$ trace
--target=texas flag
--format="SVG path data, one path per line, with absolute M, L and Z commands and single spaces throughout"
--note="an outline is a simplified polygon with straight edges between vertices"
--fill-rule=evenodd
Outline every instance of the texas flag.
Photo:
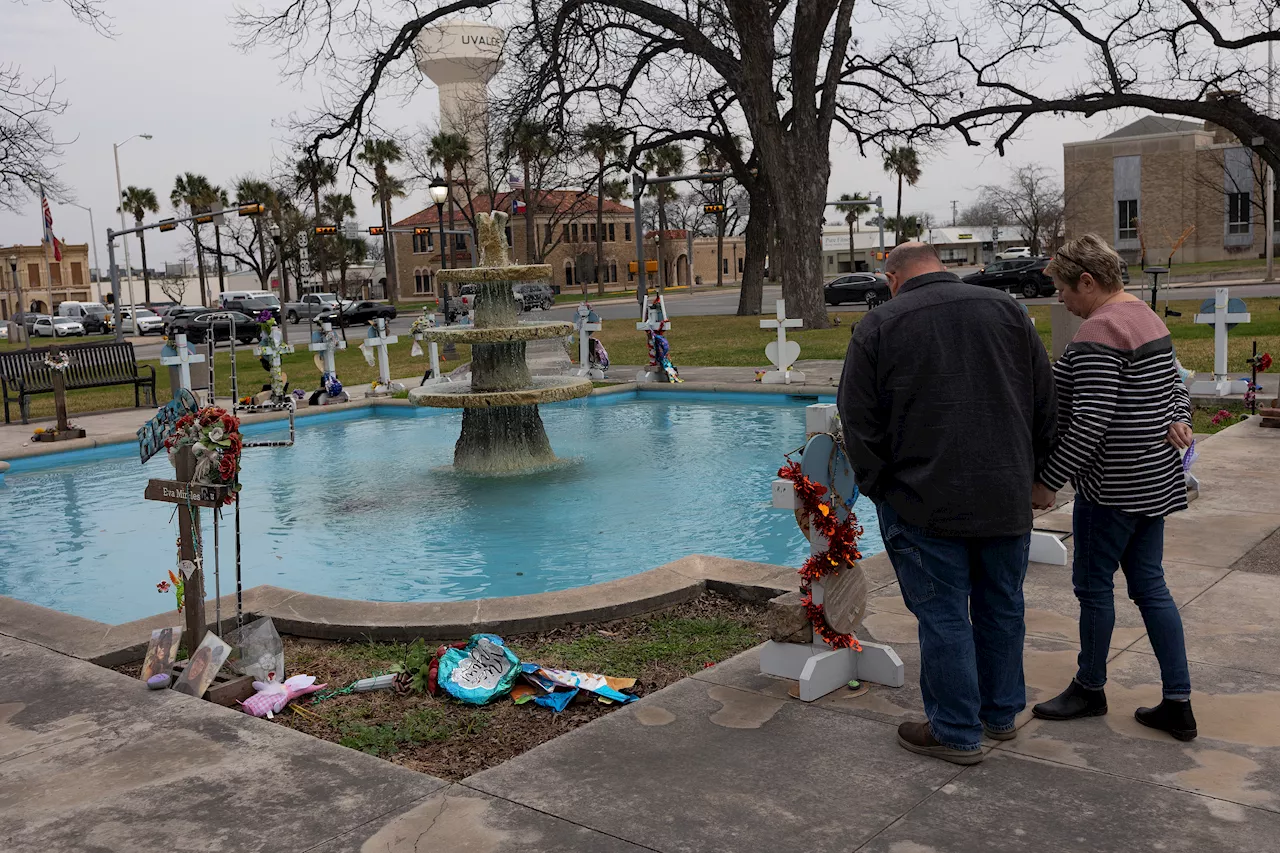
M 514 198 L 512 204 L 512 209 L 513 215 L 519 215 L 524 213 L 526 209 L 526 204 L 518 198 Z
M 52 245 L 55 262 L 62 262 L 61 245 L 53 232 L 53 220 L 48 200 L 42 185 L 40 185 L 42 214 L 43 234 L 42 242 Z

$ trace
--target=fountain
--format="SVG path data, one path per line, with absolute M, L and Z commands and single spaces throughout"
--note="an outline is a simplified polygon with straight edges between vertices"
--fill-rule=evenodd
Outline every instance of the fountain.
M 474 326 L 422 329 L 422 337 L 429 342 L 472 345 L 471 377 L 470 381 L 428 384 L 410 391 L 410 399 L 415 405 L 463 409 L 462 432 L 455 446 L 454 468 L 470 473 L 485 474 L 517 473 L 546 466 L 555 461 L 538 409 L 538 404 L 576 399 L 590 394 L 593 386 L 589 378 L 568 376 L 532 377 L 524 355 L 528 341 L 567 337 L 574 331 L 572 322 L 517 322 L 517 307 L 513 290 L 513 283 L 551 280 L 550 265 L 516 265 L 509 262 L 505 233 L 507 213 L 476 214 L 480 267 L 439 271 L 438 279 L 444 287 L 452 283 L 476 285 Z

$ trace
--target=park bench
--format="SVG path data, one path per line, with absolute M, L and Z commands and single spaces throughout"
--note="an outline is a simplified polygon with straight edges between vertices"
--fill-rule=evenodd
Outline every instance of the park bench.
M 68 356 L 69 366 L 64 375 L 67 389 L 71 390 L 126 385 L 134 385 L 135 408 L 144 403 L 155 406 L 155 369 L 150 365 L 143 365 L 149 374 L 142 374 L 135 357 L 132 343 L 105 342 L 59 346 L 60 351 Z M 33 394 L 53 392 L 52 369 L 44 363 L 50 348 L 41 348 L 0 352 L 0 389 L 3 393 L 5 424 L 10 423 L 10 401 L 17 401 L 23 424 L 28 422 L 30 398 Z M 142 390 L 147 392 L 145 398 L 139 398 Z

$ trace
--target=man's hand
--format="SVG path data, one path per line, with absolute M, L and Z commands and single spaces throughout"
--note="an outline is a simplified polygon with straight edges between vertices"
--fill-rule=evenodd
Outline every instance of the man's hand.
M 1191 426 L 1183 422 L 1174 422 L 1168 429 L 1166 441 L 1179 450 L 1184 450 L 1192 445 L 1193 438 L 1193 431 Z
M 1056 492 L 1039 482 L 1033 483 L 1032 502 L 1033 508 L 1038 510 L 1051 509 L 1055 504 Z

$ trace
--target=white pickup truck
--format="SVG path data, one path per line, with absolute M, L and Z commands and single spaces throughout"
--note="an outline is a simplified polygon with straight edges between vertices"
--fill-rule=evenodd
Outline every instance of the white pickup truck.
M 284 319 L 293 324 L 297 324 L 304 319 L 309 320 L 322 313 L 332 310 L 337 307 L 338 301 L 334 293 L 312 293 L 303 295 L 300 301 L 286 303 L 283 310 Z

